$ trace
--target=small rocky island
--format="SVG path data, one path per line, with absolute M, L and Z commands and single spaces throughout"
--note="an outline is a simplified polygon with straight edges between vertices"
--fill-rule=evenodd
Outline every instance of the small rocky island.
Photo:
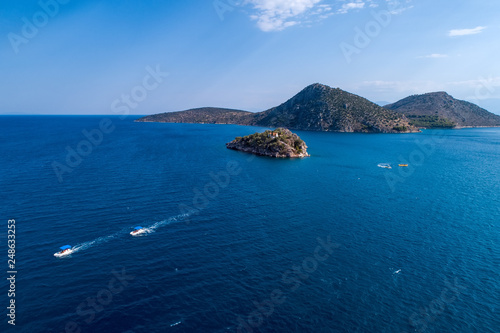
M 310 156 L 307 152 L 307 146 L 303 140 L 299 136 L 284 128 L 278 128 L 273 131 L 267 130 L 262 133 L 257 133 L 243 137 L 238 137 L 234 140 L 226 144 L 226 148 L 264 156 L 268 156 L 278 158 L 300 158 Z

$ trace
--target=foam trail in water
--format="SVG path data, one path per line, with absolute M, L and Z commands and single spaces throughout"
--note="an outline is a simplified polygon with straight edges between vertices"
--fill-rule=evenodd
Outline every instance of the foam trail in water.
M 76 245 L 73 249 L 73 253 L 76 252 L 85 250 L 99 244 L 105 243 L 127 232 L 127 229 L 122 229 L 122 230 L 111 235 L 105 236 L 100 237 L 94 240 L 86 242 Z
M 108 236 L 103 236 L 91 241 L 85 242 L 74 246 L 71 253 L 75 253 L 77 252 L 86 250 L 94 246 L 104 243 L 108 242 L 113 239 L 124 234 L 129 233 L 129 228 L 125 228 L 120 231 Z M 191 213 L 187 213 L 174 216 L 169 218 L 155 223 L 148 228 L 144 228 L 147 233 L 153 233 L 157 229 L 162 226 L 170 224 L 176 222 L 181 221 L 191 215 Z
M 151 233 L 155 232 L 155 230 L 163 226 L 173 223 L 178 222 L 183 220 L 191 215 L 191 213 L 184 213 L 186 214 L 181 214 L 155 223 L 149 227 L 145 228 L 145 229 L 147 233 Z

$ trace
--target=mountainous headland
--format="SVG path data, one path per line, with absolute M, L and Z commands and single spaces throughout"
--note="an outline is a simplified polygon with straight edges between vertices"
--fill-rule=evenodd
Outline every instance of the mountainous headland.
M 243 137 L 238 137 L 234 140 L 226 144 L 226 148 L 246 152 L 258 155 L 279 158 L 298 158 L 310 156 L 307 152 L 307 146 L 303 140 L 296 134 L 287 129 L 282 128 L 278 128 L 272 131 L 268 130 L 262 133 L 256 133 Z
M 402 114 L 406 116 L 414 126 L 428 128 L 449 128 L 472 127 L 493 127 L 500 126 L 500 116 L 494 114 L 472 103 L 454 98 L 445 92 L 435 92 L 419 95 L 413 95 L 405 98 L 395 103 L 386 105 L 384 107 Z
M 342 132 L 383 133 L 407 133 L 418 132 L 420 128 L 447 128 L 500 126 L 500 117 L 472 103 L 456 99 L 445 92 L 439 92 L 410 96 L 399 101 L 382 107 L 364 98 L 340 89 L 316 83 L 305 88 L 287 101 L 276 107 L 260 112 L 251 112 L 240 110 L 208 107 L 176 112 L 170 112 L 147 116 L 136 120 L 138 122 L 198 123 L 205 124 L 231 124 L 270 127 L 274 128 L 280 127 L 298 130 Z
M 408 119 L 402 114 L 383 108 L 362 97 L 349 93 L 338 88 L 333 88 L 320 84 L 314 84 L 307 87 L 283 104 L 265 111 L 255 113 L 244 111 L 219 108 L 203 108 L 184 111 L 158 114 L 144 117 L 135 121 L 142 122 L 202 123 L 248 125 L 268 127 L 282 127 L 299 130 L 343 132 L 388 133 L 403 133 L 418 132 L 418 129 L 410 124 Z

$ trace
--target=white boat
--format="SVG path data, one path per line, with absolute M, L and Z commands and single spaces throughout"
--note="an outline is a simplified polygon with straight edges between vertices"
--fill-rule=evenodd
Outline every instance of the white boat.
M 135 227 L 133 231 L 129 233 L 133 236 L 137 236 L 146 232 L 146 229 L 142 227 L 138 226 L 139 227 Z
M 62 250 L 54 254 L 54 256 L 59 257 L 64 257 L 72 253 L 73 251 L 72 247 L 70 245 L 66 245 L 59 248 Z
M 379 162 L 378 167 L 383 168 L 392 169 L 391 165 L 388 163 L 380 163 Z

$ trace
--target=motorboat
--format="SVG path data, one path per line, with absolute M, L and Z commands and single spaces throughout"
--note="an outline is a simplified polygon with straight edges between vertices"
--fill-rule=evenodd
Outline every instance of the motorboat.
M 68 245 L 67 245 L 60 247 L 60 251 L 54 254 L 54 256 L 59 257 L 63 257 L 68 255 L 72 253 L 73 251 L 72 246 Z
M 146 229 L 140 226 L 136 226 L 138 227 L 135 227 L 133 231 L 129 233 L 133 236 L 136 236 L 141 234 L 147 231 L 146 230 Z
M 379 167 L 381 168 L 392 169 L 391 165 L 387 163 L 379 163 L 378 166 Z

